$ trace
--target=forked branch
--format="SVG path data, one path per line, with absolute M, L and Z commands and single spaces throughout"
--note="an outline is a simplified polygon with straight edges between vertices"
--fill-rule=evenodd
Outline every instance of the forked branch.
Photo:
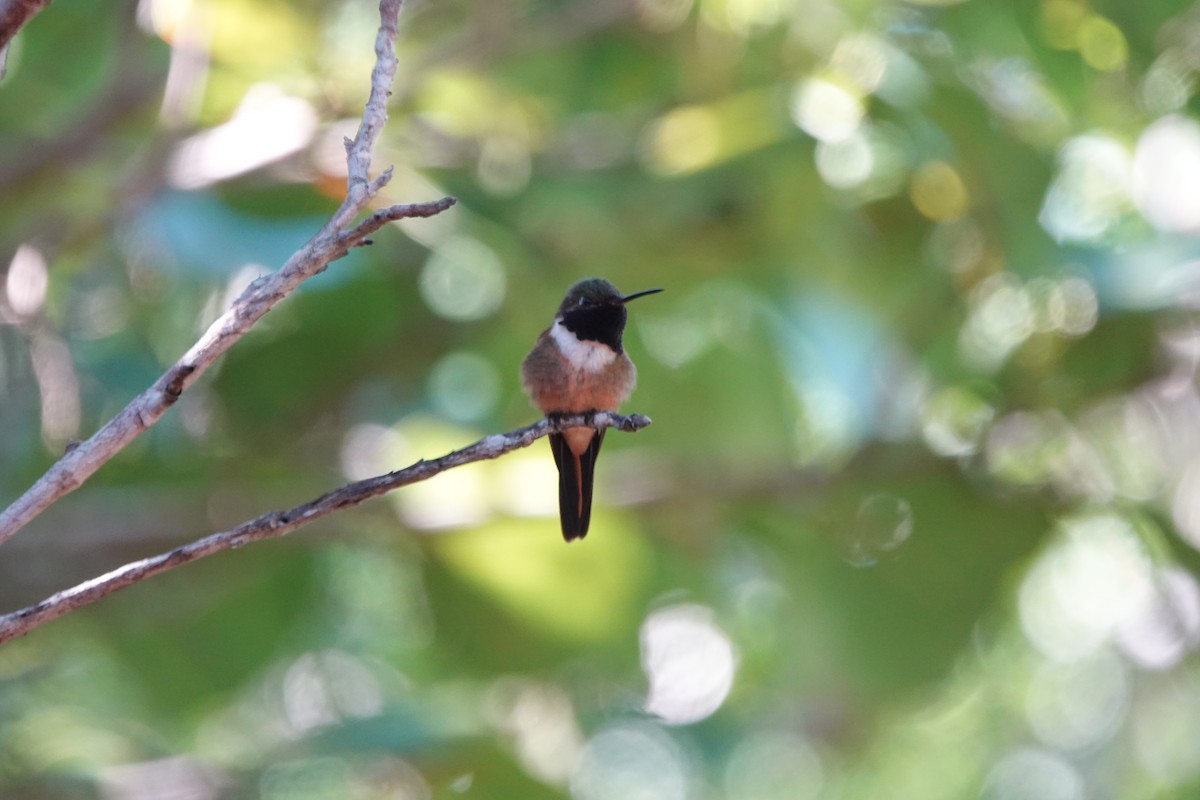
M 355 138 L 346 140 L 348 173 L 347 196 L 328 222 L 277 271 L 252 283 L 173 366 L 88 439 L 72 448 L 0 515 L 0 543 L 7 540 L 53 503 L 75 489 L 149 427 L 154 425 L 204 371 L 246 334 L 257 321 L 307 279 L 320 272 L 351 249 L 367 242 L 367 237 L 387 223 L 402 218 L 432 216 L 454 205 L 454 198 L 380 209 L 355 226 L 354 222 L 392 176 L 390 168 L 371 181 L 369 177 L 372 148 L 387 118 L 387 100 L 397 67 L 395 47 L 398 15 L 403 0 L 380 0 L 380 24 L 375 43 L 376 61 L 371 78 L 371 91 Z M 0 10 L 15 5 L 0 0 Z M 15 6 L 37 5 L 26 1 Z

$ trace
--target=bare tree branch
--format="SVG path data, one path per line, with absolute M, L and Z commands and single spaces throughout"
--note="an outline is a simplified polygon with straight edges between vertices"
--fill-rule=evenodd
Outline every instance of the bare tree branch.
M 20 28 L 45 7 L 49 4 L 50 0 L 0 0 L 0 51 L 4 50 L 12 40 Z
M 372 148 L 387 118 L 387 100 L 397 67 L 394 47 L 401 0 L 380 0 L 381 24 L 375 41 L 376 62 L 371 79 L 371 90 L 356 137 L 347 141 L 348 186 L 346 198 L 327 223 L 277 271 L 252 283 L 173 366 L 90 438 L 71 449 L 0 515 L 0 544 L 8 539 L 54 502 L 76 488 L 150 426 L 156 423 L 195 379 L 247 333 L 256 322 L 307 279 L 324 270 L 331 262 L 345 255 L 350 248 L 364 244 L 367 235 L 393 219 L 430 216 L 449 208 L 456 200 L 448 197 L 435 202 L 390 207 L 372 215 L 355 227 L 349 227 L 391 177 L 390 168 L 371 181 L 369 175 Z
M 597 412 L 592 414 L 545 418 L 534 424 L 506 433 L 489 436 L 466 447 L 430 461 L 422 460 L 404 469 L 348 484 L 290 510 L 270 512 L 231 529 L 210 535 L 162 554 L 137 561 L 58 593 L 32 606 L 0 616 L 0 644 L 21 636 L 40 625 L 155 575 L 210 555 L 257 541 L 281 536 L 336 511 L 356 506 L 367 500 L 397 488 L 426 480 L 448 469 L 501 456 L 514 450 L 526 447 L 545 435 L 571 427 L 613 428 L 634 433 L 652 424 L 650 418 L 637 414 L 626 416 L 611 412 Z

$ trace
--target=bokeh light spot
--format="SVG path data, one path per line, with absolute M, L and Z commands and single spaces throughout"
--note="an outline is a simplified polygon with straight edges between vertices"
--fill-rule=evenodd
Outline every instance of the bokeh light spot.
M 497 462 L 497 477 L 495 482 L 494 501 L 497 508 L 513 516 L 552 517 L 557 519 L 559 510 L 557 493 L 545 489 L 555 486 L 558 480 L 558 473 L 553 461 L 539 448 L 531 448 L 510 454 Z
M 17 249 L 9 265 L 5 282 L 6 295 L 9 307 L 19 317 L 24 318 L 36 313 L 44 305 L 48 284 L 48 268 L 45 258 L 39 250 L 28 244 L 22 244 Z
M 305 99 L 287 96 L 279 87 L 270 84 L 258 84 L 250 88 L 231 119 L 222 125 L 200 132 L 181 143 L 171 159 L 168 175 L 171 185 L 177 188 L 191 189 L 206 186 L 254 170 L 297 152 L 309 144 L 317 130 L 317 112 Z
M 465 321 L 482 319 L 494 313 L 504 300 L 506 285 L 504 265 L 492 250 L 477 240 L 460 236 L 450 239 L 436 249 L 426 263 L 419 280 L 421 294 L 429 308 L 437 314 L 452 320 Z
M 66 342 L 48 332 L 38 332 L 30 341 L 30 353 L 41 399 L 41 426 L 44 443 L 52 450 L 57 450 L 78 433 L 82 419 L 82 403 L 80 395 L 80 383 L 74 360 Z
M 966 186 L 956 170 L 947 163 L 940 161 L 931 161 L 919 167 L 912 176 L 910 191 L 911 200 L 921 214 L 934 221 L 950 220 L 961 216 L 968 210 L 969 200 Z
M 964 359 L 977 368 L 990 371 L 1002 365 L 1013 351 L 1035 332 L 1035 310 L 1031 297 L 1016 277 L 1007 273 L 997 273 L 980 282 L 971 293 L 969 316 L 960 334 L 960 347 Z
M 861 99 L 838 84 L 819 78 L 810 78 L 800 82 L 794 90 L 791 105 L 792 118 L 797 125 L 808 134 L 823 142 L 836 142 L 845 139 L 857 131 L 865 112 Z
M 1071 800 L 1084 800 L 1084 782 L 1076 769 L 1060 756 L 1048 750 L 1029 748 L 1021 748 L 1006 754 L 989 772 L 979 800 Z
M 436 410 L 449 419 L 456 422 L 474 422 L 485 416 L 493 409 L 499 398 L 501 381 L 498 372 L 491 362 L 475 353 L 462 351 L 447 354 L 434 365 L 429 378 L 429 390 L 433 406 Z
M 1077 34 L 1077 45 L 1080 53 L 1086 63 L 1098 71 L 1109 72 L 1123 68 L 1128 60 L 1128 45 L 1124 35 L 1118 26 L 1109 20 L 1099 15 L 1091 15 L 1085 19 L 1079 27 Z
M 1146 600 L 1146 594 L 1152 589 L 1150 566 L 1144 547 L 1127 521 L 1113 514 L 1097 513 L 1068 519 L 1061 524 L 1059 537 L 1052 547 L 1037 560 L 1026 576 L 1019 589 L 1019 609 L 1022 626 L 1030 642 L 1048 658 L 1069 661 L 1089 656 L 1106 643 L 1131 612 Z
M 369 669 L 354 656 L 340 650 L 329 650 L 324 652 L 303 654 L 289 666 L 282 682 L 282 697 L 285 717 L 293 732 L 299 734 L 330 725 L 350 717 L 371 717 L 381 712 L 383 702 L 381 688 Z
M 485 139 L 480 149 L 477 172 L 481 186 L 493 194 L 501 196 L 512 196 L 523 190 L 528 183 L 532 174 L 532 160 L 530 150 L 522 141 L 510 136 L 492 136 Z
M 984 232 L 979 222 L 970 216 L 964 216 L 938 223 L 930 233 L 928 247 L 931 258 L 942 268 L 951 273 L 966 273 L 980 265 L 987 252 L 987 244 Z
M 576 719 L 575 710 L 568 695 L 559 686 L 503 678 L 489 690 L 489 704 L 493 706 L 499 727 L 514 738 L 517 758 L 528 772 L 537 779 L 552 786 L 565 786 L 582 757 L 584 741 Z
M 676 313 L 668 314 L 643 313 L 638 316 L 636 324 L 648 352 L 658 361 L 673 368 L 679 367 L 703 354 L 712 344 L 712 319 L 697 313 L 695 309 L 683 309 Z
M 340 453 L 341 466 L 344 476 L 351 480 L 362 480 L 397 468 L 401 465 L 393 461 L 407 450 L 401 437 L 391 428 L 374 424 L 360 424 L 351 428 L 344 438 Z
M 1091 284 L 1082 278 L 1076 277 L 1069 277 L 1054 285 L 1048 300 L 1048 311 L 1051 323 L 1056 330 L 1067 336 L 1077 337 L 1085 335 L 1095 327 L 1099 316 L 1099 301 Z
M 660 728 L 644 723 L 624 723 L 607 728 L 590 739 L 570 783 L 571 794 L 577 800 L 684 800 L 687 796 L 689 766 L 678 747 Z
M 1004 417 L 991 427 L 986 442 L 986 460 L 989 471 L 1003 481 L 1020 486 L 1034 486 L 1048 483 L 1066 469 L 1073 433 L 1070 423 L 1059 413 L 1051 411 L 1043 413 L 1027 412 L 1015 412 Z
M 944 456 L 957 457 L 969 455 L 975 452 L 995 413 L 994 409 L 978 395 L 963 387 L 948 387 L 938 391 L 927 401 L 922 410 L 922 433 L 927 444 L 934 452 Z
M 689 724 L 708 717 L 720 707 L 732 687 L 736 666 L 736 659 L 730 638 L 714 623 L 711 609 L 697 605 L 683 605 L 661 609 L 648 616 L 641 628 L 642 665 L 650 684 L 644 709 L 669 724 Z
M 712 109 L 698 106 L 692 106 L 674 109 L 655 122 L 648 131 L 648 151 L 649 165 L 654 171 L 668 175 L 683 174 L 701 169 L 715 162 L 721 151 L 721 123 Z
M 1123 722 L 1129 706 L 1131 689 L 1126 666 L 1109 652 L 1101 650 L 1089 658 L 1074 662 L 1046 661 L 1039 665 L 1028 685 L 1026 697 L 1026 715 L 1031 727 L 1041 741 L 1048 746 L 1065 750 L 1076 750 L 1098 745 L 1112 736 Z
M 1135 663 L 1146 669 L 1164 670 L 1173 667 L 1200 644 L 1200 586 L 1190 572 L 1172 567 L 1160 571 L 1151 591 L 1139 597 L 1139 602 L 1119 627 L 1117 641 L 1123 653 Z
M 1143 107 L 1152 114 L 1162 115 L 1180 111 L 1186 104 L 1196 88 L 1196 75 L 1192 72 L 1190 57 L 1175 49 L 1168 49 L 1160 55 L 1146 72 L 1141 83 L 1139 94 Z
M 1087 8 L 1078 0 L 1046 0 L 1042 3 L 1041 14 L 1043 34 L 1050 45 L 1062 49 L 1073 49 L 1077 46 L 1079 29 L 1087 15 Z
M 1139 210 L 1151 224 L 1163 231 L 1178 232 L 1194 232 L 1200 229 L 1200 123 L 1188 118 L 1173 115 L 1159 119 L 1148 127 L 1139 138 L 1134 155 L 1132 186 L 1134 200 Z
M 415 529 L 436 530 L 479 524 L 492 514 L 487 500 L 488 464 L 475 463 L 437 475 L 436 479 L 418 482 L 402 492 L 393 492 L 388 496 L 403 521 Z M 390 470 L 405 466 L 419 458 L 449 452 L 479 437 L 477 432 L 444 423 L 425 415 L 413 415 L 401 423 L 396 434 L 388 438 L 385 457 Z
M 1060 149 L 1059 172 L 1047 192 L 1038 220 L 1052 236 L 1061 241 L 1077 240 L 1084 241 L 1096 239 L 1107 232 L 1132 205 L 1130 194 L 1132 158 L 1124 146 L 1108 136 L 1091 134 L 1071 139 Z
M 887 50 L 884 42 L 876 36 L 863 33 L 857 33 L 843 38 L 838 44 L 831 59 L 830 66 L 837 74 L 852 82 L 864 95 L 872 93 L 883 82 L 888 66 Z
M 855 131 L 852 135 L 840 140 L 831 142 L 819 142 L 816 149 L 816 166 L 824 181 L 834 188 L 849 189 L 860 186 L 870 177 L 874 163 L 873 153 L 866 138 L 860 131 Z
M 1010 125 L 1012 132 L 1021 138 L 1042 146 L 1056 146 L 1069 129 L 1070 121 L 1065 105 L 1052 90 L 1045 76 L 1037 72 L 1025 58 L 1013 56 L 986 65 L 975 74 L 978 90 L 995 112 Z

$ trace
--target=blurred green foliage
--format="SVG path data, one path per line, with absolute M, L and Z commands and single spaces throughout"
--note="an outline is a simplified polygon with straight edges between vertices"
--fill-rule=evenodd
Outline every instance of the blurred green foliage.
M 552 461 L 543 446 L 445 474 L 280 540 L 221 555 L 144 583 L 0 648 L 0 796 L 7 798 L 619 798 L 764 800 L 1190 798 L 1200 793 L 1200 460 L 1199 326 L 1200 124 L 1196 120 L 1200 8 L 1175 1 L 511 0 L 409 3 L 401 15 L 400 70 L 374 167 L 397 169 L 383 202 L 460 198 L 451 212 L 390 227 L 276 308 L 151 431 L 3 548 L 0 599 L 9 611 L 124 563 L 535 418 L 518 386 L 517 366 L 572 281 L 600 274 L 627 291 L 660 286 L 667 292 L 633 305 L 627 341 L 642 382 L 629 407 L 656 420 L 644 433 L 607 436 L 591 536 L 568 547 L 558 538 Z M 277 267 L 321 225 L 344 191 L 343 144 L 366 98 L 377 12 L 366 0 L 147 0 L 50 4 L 15 40 L 0 95 L 0 498 L 15 499 L 74 438 L 88 436 L 182 353 L 250 279 Z

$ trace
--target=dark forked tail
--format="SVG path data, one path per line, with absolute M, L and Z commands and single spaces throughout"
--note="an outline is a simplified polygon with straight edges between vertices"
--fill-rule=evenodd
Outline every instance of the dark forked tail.
M 604 436 L 604 431 L 599 431 L 592 438 L 587 448 L 582 455 L 574 455 L 562 433 L 553 433 L 548 436 L 559 474 L 559 499 L 561 527 L 564 539 L 568 541 L 585 538 L 589 528 L 593 491 L 594 469 Z

